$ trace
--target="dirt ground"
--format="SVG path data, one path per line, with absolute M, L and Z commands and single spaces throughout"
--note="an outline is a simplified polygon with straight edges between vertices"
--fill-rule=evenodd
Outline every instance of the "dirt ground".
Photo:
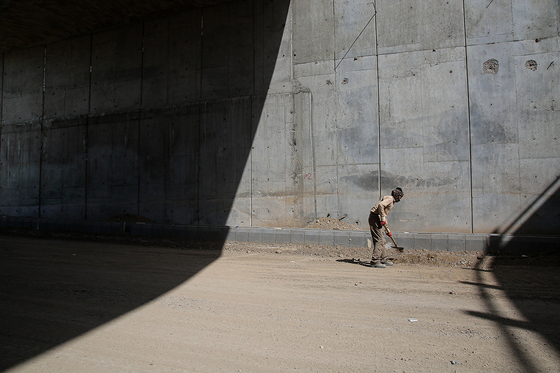
M 0 235 L 0 281 L 5 285 L 0 293 L 0 372 L 287 372 L 557 372 L 560 365 L 560 295 L 558 266 L 553 257 L 487 257 L 482 253 L 394 252 L 395 266 L 379 270 L 361 265 L 371 254 L 370 250 L 302 245 L 265 245 L 238 243 L 212 244 L 152 238 L 114 238 L 10 231 Z

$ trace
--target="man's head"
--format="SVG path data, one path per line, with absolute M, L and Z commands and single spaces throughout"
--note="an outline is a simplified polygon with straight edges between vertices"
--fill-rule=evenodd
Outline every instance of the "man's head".
M 403 191 L 400 187 L 396 187 L 391 193 L 392 196 L 395 200 L 395 202 L 399 202 L 404 195 Z

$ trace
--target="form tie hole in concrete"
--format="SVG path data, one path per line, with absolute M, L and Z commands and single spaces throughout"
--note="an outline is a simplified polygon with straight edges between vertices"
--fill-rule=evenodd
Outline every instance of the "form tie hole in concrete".
M 497 60 L 495 59 L 489 59 L 483 63 L 483 69 L 484 73 L 488 74 L 492 74 L 494 75 L 498 73 L 499 68 L 499 64 Z
M 536 61 L 532 60 L 528 60 L 525 64 L 525 67 L 530 70 L 532 71 L 536 71 L 538 67 L 538 65 Z

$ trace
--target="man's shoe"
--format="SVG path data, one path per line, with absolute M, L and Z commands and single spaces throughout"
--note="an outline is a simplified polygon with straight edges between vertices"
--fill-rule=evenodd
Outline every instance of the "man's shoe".
M 387 266 L 392 266 L 394 265 L 393 262 L 388 261 L 381 263 Z
M 373 264 L 374 263 L 370 264 L 370 267 L 375 268 L 386 268 L 386 265 L 381 263 Z

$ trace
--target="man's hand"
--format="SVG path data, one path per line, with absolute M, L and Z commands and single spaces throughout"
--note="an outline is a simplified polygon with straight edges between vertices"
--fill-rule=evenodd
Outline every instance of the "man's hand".
M 381 226 L 382 225 L 385 225 L 386 223 L 386 221 L 380 221 Z

